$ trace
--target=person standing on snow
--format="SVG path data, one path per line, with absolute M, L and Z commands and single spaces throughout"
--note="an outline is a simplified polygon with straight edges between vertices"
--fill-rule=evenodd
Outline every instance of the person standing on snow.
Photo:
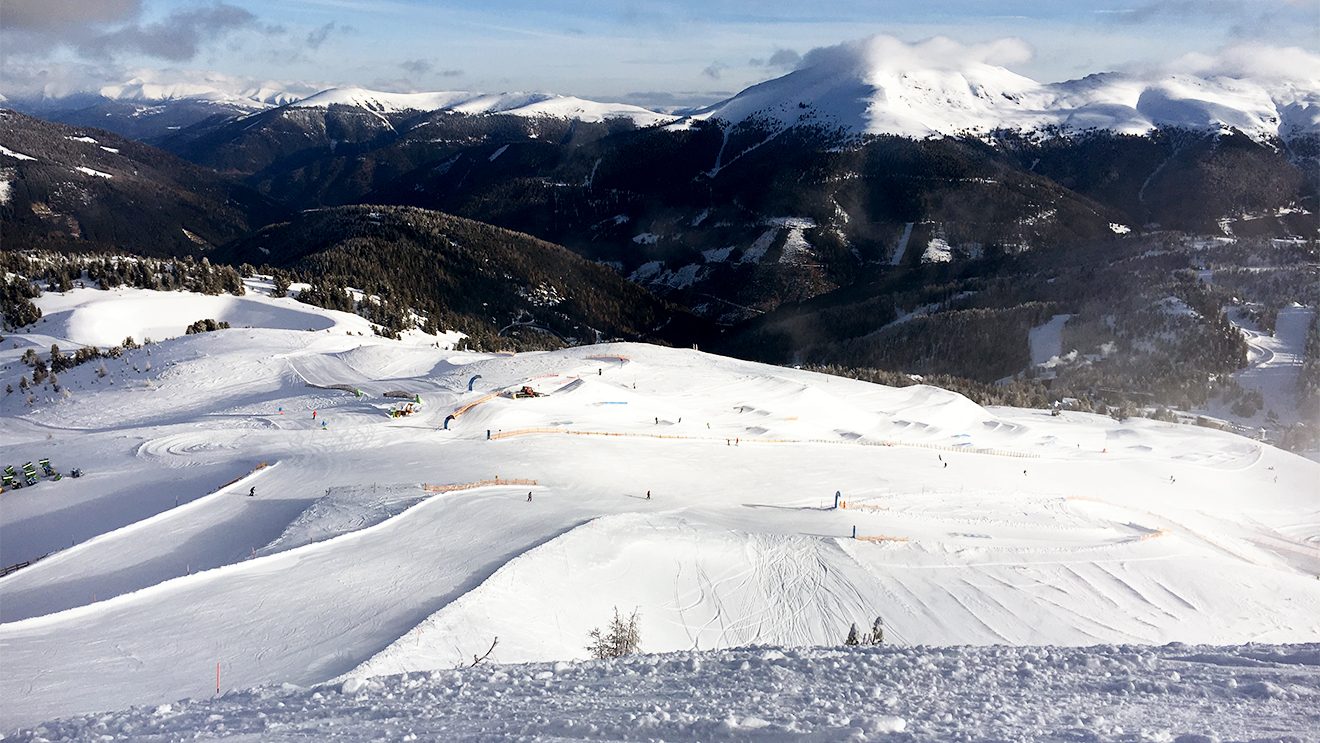
M 250 491 L 248 495 L 250 497 L 254 497 L 255 495 L 255 486 L 254 486 L 250 488 Z

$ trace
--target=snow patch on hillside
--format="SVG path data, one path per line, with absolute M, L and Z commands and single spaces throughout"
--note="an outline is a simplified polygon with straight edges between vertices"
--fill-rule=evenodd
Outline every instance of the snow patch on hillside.
M 753 242 L 742 254 L 738 263 L 742 264 L 749 263 L 759 263 L 764 257 L 766 253 L 777 238 L 780 232 L 779 227 L 774 227 L 764 232 L 758 237 Z
M 1054 316 L 1048 321 L 1031 329 L 1028 336 L 1031 360 L 1031 365 L 1042 365 L 1058 359 L 1062 353 L 1062 334 L 1063 328 L 1072 315 L 1068 314 L 1060 314 Z
M 87 167 L 83 166 L 75 166 L 75 170 L 89 176 L 104 178 L 109 179 L 114 177 L 110 174 Z
M 944 238 L 936 237 L 929 240 L 924 250 L 920 259 L 922 263 L 946 263 L 952 261 L 952 247 Z
M 0 155 L 3 155 L 20 160 L 35 161 L 36 158 L 25 154 L 14 151 L 0 144 Z

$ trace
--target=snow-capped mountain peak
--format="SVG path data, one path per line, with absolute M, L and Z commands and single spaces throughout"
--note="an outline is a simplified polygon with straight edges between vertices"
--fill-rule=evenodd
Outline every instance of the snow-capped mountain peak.
M 599 102 L 568 96 L 534 92 L 481 93 L 465 91 L 450 91 L 399 93 L 375 91 L 357 87 L 341 87 L 328 89 L 294 103 L 294 107 L 327 107 L 333 105 L 353 106 L 381 113 L 408 111 L 448 111 L 467 114 L 483 114 L 498 113 L 532 117 L 541 116 L 577 119 L 592 122 L 613 118 L 626 118 L 641 126 L 671 121 L 674 117 L 629 104 Z
M 1021 59 L 1024 52 L 1009 40 L 971 47 L 939 37 L 912 45 L 884 35 L 812 51 L 795 72 L 751 87 L 729 99 L 697 112 L 694 117 L 716 119 L 732 124 L 753 119 L 777 129 L 804 123 L 862 134 L 890 134 L 913 137 L 986 132 L 996 129 L 1037 130 L 1056 127 L 1073 130 L 1100 129 L 1136 134 L 1167 126 L 1207 129 L 1237 129 L 1257 139 L 1284 138 L 1320 131 L 1320 89 L 1313 85 L 1224 75 L 1103 73 L 1059 83 L 1040 83 L 995 63 Z
M 301 86 L 284 86 L 271 82 L 253 82 L 212 78 L 193 80 L 158 81 L 142 77 L 136 77 L 122 83 L 102 86 L 97 92 L 101 97 L 112 100 L 150 103 L 185 100 L 223 104 L 244 108 L 258 109 L 288 104 L 301 98 L 306 92 L 297 89 Z

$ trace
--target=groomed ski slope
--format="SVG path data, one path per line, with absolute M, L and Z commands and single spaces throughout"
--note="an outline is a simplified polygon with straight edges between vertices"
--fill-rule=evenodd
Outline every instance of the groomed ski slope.
M 161 341 L 108 362 L 102 377 L 95 361 L 59 375 L 68 397 L 45 390 L 30 407 L 19 392 L 0 398 L 0 465 L 49 457 L 59 470 L 81 467 L 87 475 L 0 494 L 0 555 L 6 565 L 60 550 L 0 581 L 0 731 L 63 716 L 214 695 L 218 663 L 223 690 L 448 669 L 500 639 L 491 663 L 585 659 L 587 634 L 619 609 L 640 611 L 643 650 L 655 652 L 717 649 L 749 644 L 836 645 L 853 621 L 864 627 L 881 614 L 896 645 L 1043 645 L 1320 642 L 1320 465 L 1232 434 L 1152 421 L 977 406 L 961 396 L 931 387 L 891 388 L 676 349 L 615 343 L 548 353 L 489 355 L 445 351 L 436 337 L 397 342 L 362 334 L 334 312 L 321 330 L 239 328 Z M 72 346 L 71 328 L 52 316 L 36 336 L 9 336 L 0 376 L 17 387 L 23 344 Z M 420 413 L 389 418 L 392 390 L 422 396 Z M 491 395 L 525 384 L 546 396 L 517 400 Z M 323 313 L 290 300 L 252 297 L 279 309 Z

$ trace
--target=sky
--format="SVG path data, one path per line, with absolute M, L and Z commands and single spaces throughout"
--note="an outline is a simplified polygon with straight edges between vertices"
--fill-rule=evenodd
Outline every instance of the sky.
M 912 42 L 940 35 L 969 45 L 1010 39 L 1014 53 L 994 62 L 1046 83 L 1098 72 L 1175 68 L 1192 60 L 1205 67 L 1226 56 L 1285 65 L 1313 64 L 1320 53 L 1320 0 L 841 0 L 819 4 L 804 0 L 488 0 L 484 2 L 437 0 L 0 0 L 0 93 L 60 95 L 140 78 L 154 81 L 205 80 L 232 85 L 261 83 L 303 91 L 348 84 L 383 90 L 545 91 L 659 107 L 708 103 L 792 70 L 809 50 L 881 33 Z

